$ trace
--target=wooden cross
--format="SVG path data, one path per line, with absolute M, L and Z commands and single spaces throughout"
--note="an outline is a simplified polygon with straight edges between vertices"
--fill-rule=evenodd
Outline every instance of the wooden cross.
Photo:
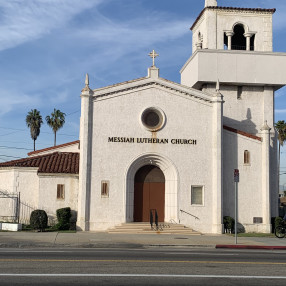
M 154 51 L 154 48 L 153 50 L 150 54 L 149 52 L 149 56 L 152 58 L 153 62 L 153 65 L 151 66 L 155 67 L 155 58 L 160 55 L 158 54 Z

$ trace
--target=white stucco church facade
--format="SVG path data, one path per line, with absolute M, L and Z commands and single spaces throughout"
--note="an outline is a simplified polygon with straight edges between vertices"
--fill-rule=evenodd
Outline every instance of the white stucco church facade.
M 106 230 L 125 222 L 149 222 L 151 212 L 158 212 L 159 221 L 180 223 L 204 233 L 223 233 L 223 216 L 234 216 L 234 170 L 239 169 L 238 198 L 238 221 L 246 231 L 271 232 L 271 217 L 278 216 L 277 153 L 277 140 L 274 128 L 274 92 L 286 84 L 286 53 L 273 53 L 272 40 L 272 19 L 275 9 L 260 9 L 220 7 L 215 0 L 206 0 L 204 8 L 192 26 L 193 39 L 192 54 L 181 70 L 181 84 L 161 78 L 159 69 L 156 65 L 156 52 L 152 52 L 153 63 L 145 77 L 93 90 L 89 86 L 88 76 L 81 94 L 81 108 L 79 148 L 79 171 L 71 177 L 77 181 L 65 189 L 65 193 L 74 192 L 69 202 L 77 213 L 77 225 L 80 230 Z M 0 179 L 9 170 L 14 166 L 1 163 L 0 168 Z M 51 152 L 62 152 L 51 148 Z

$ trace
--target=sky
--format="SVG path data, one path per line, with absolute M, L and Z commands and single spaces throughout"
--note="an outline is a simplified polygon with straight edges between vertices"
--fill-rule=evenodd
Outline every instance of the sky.
M 26 115 L 32 109 L 39 109 L 44 121 L 36 145 L 36 150 L 53 146 L 53 133 L 44 120 L 55 108 L 60 110 L 66 114 L 66 124 L 57 132 L 57 145 L 79 139 L 80 97 L 81 90 L 84 86 L 85 74 L 89 74 L 92 89 L 146 76 L 148 67 L 153 63 L 147 54 L 154 49 L 160 55 L 156 60 L 156 66 L 160 68 L 160 77 L 180 83 L 180 70 L 192 53 L 192 35 L 190 28 L 196 18 L 204 7 L 204 0 L 52 0 L 0 0 L 0 162 L 26 157 L 28 152 L 33 151 L 33 142 L 25 122 Z M 286 0 L 218 0 L 218 5 L 223 6 L 259 8 L 276 8 L 277 10 L 273 17 L 274 52 L 286 52 Z M 275 92 L 275 121 L 286 120 L 286 87 Z M 281 170 L 286 173 L 286 147 L 282 147 Z M 286 189 L 286 174 L 280 177 Z

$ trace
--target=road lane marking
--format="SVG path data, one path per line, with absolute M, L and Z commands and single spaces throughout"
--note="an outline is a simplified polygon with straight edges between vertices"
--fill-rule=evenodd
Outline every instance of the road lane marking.
M 240 254 L 235 253 L 237 254 L 223 254 L 207 253 L 195 253 L 191 252 L 187 253 L 175 252 L 167 252 L 163 254 L 178 255 L 202 255 L 217 256 L 237 256 Z
M 0 277 L 56 277 L 111 277 L 139 277 L 172 278 L 211 278 L 244 279 L 286 279 L 286 276 L 248 276 L 228 275 L 198 275 L 178 274 L 180 275 L 174 274 L 76 274 L 72 273 L 68 274 L 47 274 L 43 273 L 39 274 L 30 274 L 22 273 L 24 274 L 2 273 L 4 274 L 0 274 Z
M 235 261 L 208 261 L 186 260 L 144 260 L 128 259 L 124 260 L 116 259 L 0 259 L 0 263 L 3 262 L 103 262 L 126 263 L 184 263 L 195 264 L 193 263 L 200 264 L 235 264 L 256 265 L 286 265 L 286 262 L 263 262 Z

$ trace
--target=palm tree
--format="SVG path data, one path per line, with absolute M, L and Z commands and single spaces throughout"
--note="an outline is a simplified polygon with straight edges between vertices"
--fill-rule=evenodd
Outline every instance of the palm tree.
M 278 154 L 278 190 L 280 189 L 280 185 L 279 187 L 280 181 L 280 150 L 282 145 L 283 147 L 285 140 L 286 142 L 286 124 L 284 120 L 281 121 L 281 120 L 274 124 L 276 130 L 278 134 L 279 149 Z
M 46 116 L 46 120 L 47 124 L 51 127 L 54 133 L 54 146 L 56 146 L 56 132 L 61 128 L 62 128 L 65 122 L 65 118 L 66 114 L 55 108 L 54 107 L 54 111 L 51 114 L 51 116 Z
M 27 114 L 26 119 L 26 123 L 28 127 L 30 130 L 31 137 L 34 141 L 34 152 L 35 150 L 35 142 L 40 133 L 40 128 L 42 123 L 43 125 L 42 117 L 37 109 L 33 109 Z

